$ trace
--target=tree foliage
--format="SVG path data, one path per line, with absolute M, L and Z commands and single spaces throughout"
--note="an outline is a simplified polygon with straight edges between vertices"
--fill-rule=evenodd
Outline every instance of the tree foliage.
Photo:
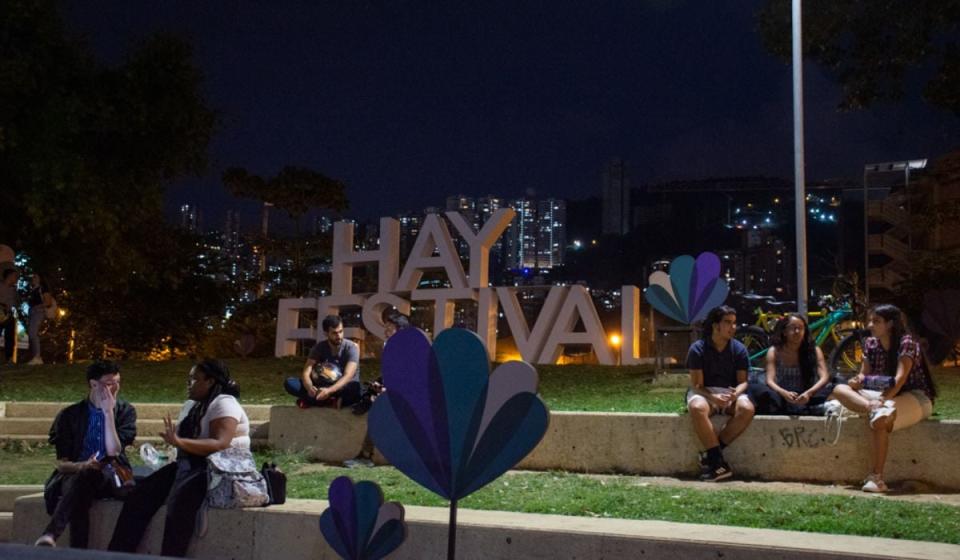
M 240 168 L 229 168 L 223 175 L 223 182 L 228 191 L 235 196 L 250 198 L 269 203 L 285 212 L 296 221 L 310 209 L 327 209 L 340 212 L 347 208 L 348 204 L 343 183 L 312 170 L 300 167 L 286 166 L 277 176 L 267 179 L 251 174 L 247 170 Z
M 936 106 L 960 116 L 960 0 L 878 0 L 866 2 L 858 0 L 803 0 L 803 54 L 826 68 L 842 87 L 841 109 L 862 109 L 882 100 L 901 100 L 915 83 L 923 83 L 923 97 Z M 787 60 L 791 57 L 791 0 L 769 0 L 757 15 L 759 33 L 766 50 Z
M 188 243 L 162 221 L 162 199 L 166 184 L 174 178 L 204 170 L 207 149 L 216 118 L 200 94 L 202 76 L 192 61 L 190 44 L 170 35 L 154 35 L 133 48 L 121 63 L 113 68 L 99 63 L 88 46 L 67 31 L 52 0 L 11 0 L 0 4 L 0 210 L 0 239 L 30 257 L 31 268 L 45 273 L 65 295 L 79 339 L 89 341 L 91 349 L 108 344 L 140 349 L 176 330 L 173 325 L 153 320 L 159 311 L 138 308 L 148 302 L 167 302 L 187 320 L 186 301 L 170 301 L 192 289 L 190 268 Z

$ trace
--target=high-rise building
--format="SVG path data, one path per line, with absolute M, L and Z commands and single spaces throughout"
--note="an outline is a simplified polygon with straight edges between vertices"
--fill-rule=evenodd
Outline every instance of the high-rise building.
M 510 201 L 509 206 L 515 210 L 516 214 L 505 234 L 507 238 L 506 260 L 505 265 L 510 269 L 536 268 L 537 246 L 538 238 L 535 201 L 521 198 Z
M 401 259 L 406 259 L 410 252 L 420 231 L 423 220 L 422 214 L 407 212 L 397 216 L 400 226 L 400 253 Z
M 601 234 L 607 234 L 623 235 L 631 231 L 631 211 L 630 196 L 631 182 L 628 167 L 624 160 L 617 158 L 608 163 L 602 173 L 602 188 L 601 197 L 602 201 Z
M 226 212 L 226 217 L 224 225 L 223 236 L 223 247 L 227 253 L 235 253 L 239 243 L 240 228 L 239 221 L 239 215 L 237 211 L 229 208 Z
M 537 225 L 536 268 L 552 268 L 563 264 L 566 246 L 566 201 L 559 199 L 548 198 L 537 203 Z
M 180 227 L 192 233 L 200 233 L 201 229 L 201 215 L 200 211 L 195 205 L 189 204 L 182 204 L 180 207 Z

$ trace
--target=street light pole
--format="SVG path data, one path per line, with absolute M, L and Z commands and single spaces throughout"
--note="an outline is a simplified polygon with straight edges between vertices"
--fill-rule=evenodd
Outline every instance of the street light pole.
M 802 315 L 806 315 L 808 294 L 807 281 L 806 222 L 805 190 L 803 106 L 802 37 L 801 6 L 803 0 L 792 0 L 792 50 L 793 84 L 794 142 L 795 192 L 796 269 L 797 277 L 797 310 Z

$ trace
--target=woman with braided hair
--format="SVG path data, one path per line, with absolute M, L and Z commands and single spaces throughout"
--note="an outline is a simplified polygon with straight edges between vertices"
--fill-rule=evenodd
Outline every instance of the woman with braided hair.
M 207 456 L 229 447 L 250 448 L 249 419 L 238 401 L 239 389 L 224 363 L 218 360 L 203 360 L 191 369 L 188 380 L 188 400 L 184 405 L 176 423 L 168 415 L 164 420 L 164 431 L 159 434 L 164 441 L 177 449 L 177 461 L 161 468 L 139 483 L 127 498 L 119 517 L 109 547 L 113 551 L 135 552 L 152 517 L 163 504 L 167 505 L 161 554 L 167 556 L 184 557 L 196 526 L 196 516 L 206 496 L 207 488 Z

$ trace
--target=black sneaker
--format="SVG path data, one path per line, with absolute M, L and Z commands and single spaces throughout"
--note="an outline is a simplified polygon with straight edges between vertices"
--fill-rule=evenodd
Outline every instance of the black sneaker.
M 698 453 L 698 460 L 699 472 L 698 476 L 702 477 L 711 471 L 706 451 Z
M 720 461 L 720 463 L 712 467 L 708 467 L 704 473 L 700 477 L 701 481 L 715 482 L 727 479 L 733 476 L 733 472 L 729 466 L 725 461 Z

